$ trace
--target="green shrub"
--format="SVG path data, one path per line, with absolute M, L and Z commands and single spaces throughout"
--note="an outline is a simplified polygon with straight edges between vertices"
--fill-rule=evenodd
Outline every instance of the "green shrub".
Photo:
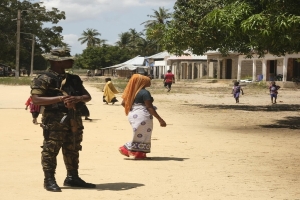
M 3 85 L 30 85 L 31 83 L 31 77 L 21 77 L 17 78 L 13 77 L 0 77 L 0 84 Z

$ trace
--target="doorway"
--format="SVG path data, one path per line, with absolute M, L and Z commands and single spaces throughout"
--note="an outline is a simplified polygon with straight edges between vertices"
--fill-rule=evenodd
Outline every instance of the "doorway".
M 231 79 L 232 75 L 232 59 L 226 59 L 225 74 L 225 79 Z

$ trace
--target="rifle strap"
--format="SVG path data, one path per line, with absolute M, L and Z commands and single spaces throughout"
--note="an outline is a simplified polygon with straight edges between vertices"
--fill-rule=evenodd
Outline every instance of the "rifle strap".
M 60 93 L 61 91 L 63 95 L 66 96 L 68 95 L 67 92 L 66 93 L 63 89 L 62 91 L 62 87 L 65 85 L 66 81 L 66 76 L 61 82 L 61 83 L 60 88 L 51 88 L 51 89 L 60 91 Z M 53 74 L 49 72 L 42 72 L 39 74 L 44 74 L 50 77 L 51 78 L 52 78 L 57 82 L 55 83 L 59 83 L 60 81 L 58 77 Z

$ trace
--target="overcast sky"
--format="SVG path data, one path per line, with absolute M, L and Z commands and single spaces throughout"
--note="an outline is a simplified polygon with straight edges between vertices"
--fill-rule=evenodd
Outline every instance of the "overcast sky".
M 82 53 L 82 50 L 86 48 L 86 44 L 81 45 L 78 39 L 87 28 L 95 29 L 101 34 L 100 39 L 106 39 L 108 44 L 115 44 L 119 37 L 118 36 L 120 33 L 128 31 L 130 28 L 134 29 L 138 32 L 143 31 L 144 27 L 141 23 L 153 19 L 146 15 L 153 14 L 153 9 L 158 10 L 160 6 L 173 11 L 173 7 L 176 0 L 41 0 L 48 11 L 53 7 L 57 8 L 61 11 L 65 11 L 66 15 L 66 20 L 63 20 L 57 24 L 63 27 L 63 31 L 64 41 L 71 46 L 71 54 L 78 54 Z

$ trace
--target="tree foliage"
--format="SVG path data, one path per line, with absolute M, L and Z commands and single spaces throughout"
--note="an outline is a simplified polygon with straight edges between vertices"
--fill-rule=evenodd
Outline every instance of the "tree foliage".
M 142 56 L 151 55 L 157 53 L 155 50 L 155 45 L 150 41 L 142 37 L 144 33 L 138 32 L 134 29 L 128 29 L 130 30 L 119 34 L 119 39 L 115 45 L 108 45 L 104 44 L 100 46 L 89 46 L 84 50 L 82 54 L 78 56 L 75 62 L 75 66 L 79 68 L 92 69 L 99 69 L 111 66 L 122 63 L 130 59 L 139 55 Z
M 47 10 L 38 3 L 32 3 L 29 1 L 21 1 L 1 0 L 0 5 L 0 41 L 2 48 L 0 48 L 0 61 L 14 67 L 15 63 L 16 48 L 17 14 L 19 9 L 21 13 L 20 38 L 20 67 L 29 68 L 31 61 L 31 53 L 32 41 L 27 39 L 32 39 L 32 34 L 35 34 L 35 58 L 38 62 L 35 63 L 35 68 L 41 67 L 44 68 L 45 64 L 39 62 L 41 59 L 38 58 L 42 52 L 48 52 L 53 47 L 61 46 L 63 45 L 61 33 L 63 29 L 59 26 L 55 26 L 59 21 L 65 19 L 65 13 L 60 11 L 56 8 L 52 8 L 52 10 Z M 45 23 L 54 25 L 51 27 L 44 27 Z
M 250 57 L 253 52 L 262 56 L 267 52 L 278 55 L 300 51 L 300 34 L 299 30 L 300 26 L 300 1 L 288 0 L 195 0 L 177 0 L 174 7 L 174 14 L 172 22 L 167 28 L 163 39 L 163 43 L 168 51 L 181 55 L 184 50 L 189 49 L 193 51 L 193 53 L 201 55 L 210 50 L 218 50 L 226 55 L 229 51 L 234 51 L 246 54 Z
M 125 50 L 129 53 L 128 54 L 134 57 L 138 55 L 143 56 L 145 56 L 157 53 L 154 43 L 154 42 L 150 40 L 143 37 L 144 35 L 142 32 L 138 32 L 134 29 L 129 29 L 129 31 L 119 34 L 119 39 L 116 43 L 116 45 Z
M 68 44 L 64 43 L 62 33 L 63 27 L 55 25 L 60 21 L 65 19 L 65 13 L 56 8 L 47 11 L 42 5 L 31 0 L 20 1 L 0 0 L 0 41 L 1 45 L 0 52 L 0 63 L 2 63 L 15 67 L 16 55 L 16 43 L 17 21 L 16 21 L 18 10 L 21 10 L 20 59 L 20 68 L 30 68 L 31 61 L 32 37 L 34 35 L 35 44 L 34 49 L 34 69 L 46 69 L 47 64 L 40 54 L 51 51 L 49 50 L 55 47 L 60 47 L 69 48 Z M 148 56 L 158 53 L 161 40 L 166 26 L 169 22 L 171 18 L 171 14 L 168 9 L 160 8 L 151 15 L 147 15 L 152 19 L 143 23 L 145 26 L 146 35 L 142 32 L 137 32 L 134 28 L 119 34 L 119 40 L 114 45 L 106 45 L 106 40 L 99 38 L 102 35 L 95 29 L 89 28 L 83 31 L 82 36 L 77 40 L 83 44 L 87 44 L 86 49 L 79 55 L 75 55 L 78 59 L 74 62 L 76 67 L 91 69 L 97 69 L 113 65 L 118 64 L 138 55 L 143 56 Z
M 82 36 L 82 37 L 77 40 L 82 42 L 80 43 L 82 44 L 87 43 L 87 47 L 97 46 L 101 46 L 102 43 L 105 43 L 106 40 L 102 40 L 96 36 L 101 36 L 101 34 L 95 29 L 89 29 L 89 28 L 85 31 L 83 31 Z
M 153 10 L 153 14 L 151 15 L 146 15 L 149 17 L 154 19 L 148 20 L 142 23 L 145 27 L 146 36 L 147 40 L 152 41 L 152 43 L 156 44 L 156 48 L 157 53 L 159 51 L 161 46 L 163 46 L 162 43 L 163 42 L 162 39 L 164 36 L 165 31 L 166 33 L 166 28 L 169 24 L 172 17 L 172 13 L 169 12 L 169 9 L 165 9 L 164 7 L 159 7 L 159 9 L 157 10 Z
M 104 45 L 102 46 L 95 46 L 86 48 L 80 56 L 78 56 L 75 62 L 75 66 L 79 68 L 90 69 L 99 69 L 121 63 L 126 61 L 132 58 L 128 51 L 127 50 L 117 46 Z

